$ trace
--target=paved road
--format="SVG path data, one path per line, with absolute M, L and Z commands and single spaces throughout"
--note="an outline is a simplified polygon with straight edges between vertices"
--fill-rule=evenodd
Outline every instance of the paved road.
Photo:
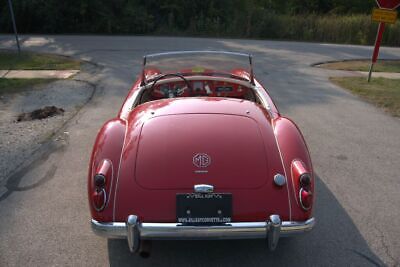
M 104 66 L 99 76 L 98 90 L 94 98 L 66 128 L 70 135 L 68 143 L 10 179 L 0 189 L 0 266 L 29 265 L 90 265 L 94 266 L 155 265 L 294 265 L 299 266 L 356 265 L 400 265 L 400 179 L 399 175 L 400 141 L 400 121 L 364 102 L 328 82 L 327 77 L 338 73 L 310 67 L 310 64 L 328 60 L 370 57 L 371 47 L 283 42 L 221 39 L 82 36 L 23 36 L 23 49 L 59 53 L 93 61 Z M 256 75 L 268 86 L 282 113 L 293 118 L 301 128 L 309 145 L 318 177 L 317 184 L 318 199 L 315 213 L 318 223 L 314 231 L 307 235 L 280 241 L 277 252 L 267 253 L 264 241 L 172 242 L 154 242 L 152 258 L 144 259 L 129 254 L 125 241 L 107 241 L 93 235 L 90 230 L 86 193 L 86 174 L 89 156 L 95 136 L 102 123 L 115 115 L 140 68 L 141 56 L 146 53 L 173 50 L 191 50 L 195 49 L 219 49 L 251 52 L 255 57 Z M 385 58 L 400 58 L 400 48 L 383 48 L 381 56 Z M 0 36 L 0 49 L 12 46 L 13 36 Z

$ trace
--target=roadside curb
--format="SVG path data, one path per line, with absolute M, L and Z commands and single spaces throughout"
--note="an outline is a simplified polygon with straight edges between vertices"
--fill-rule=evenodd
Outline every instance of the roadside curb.
M 341 62 L 358 61 L 369 61 L 372 59 L 368 58 L 352 58 L 354 59 L 349 59 L 335 60 L 331 60 L 318 62 L 310 64 L 311 67 L 319 67 L 321 65 L 325 64 Z M 387 58 L 383 58 L 379 60 L 382 61 L 400 61 L 400 59 Z
M 51 79 L 66 79 L 71 77 L 75 75 L 81 71 L 79 70 L 0 70 L 0 77 L 3 78 L 17 78 L 30 79 L 34 78 Z
M 334 77 L 339 76 L 348 75 L 350 76 L 367 77 L 369 73 L 365 71 L 351 70 L 338 69 L 328 68 L 323 67 L 324 64 L 337 63 L 343 62 L 360 61 L 367 61 L 370 59 L 354 59 L 336 60 L 321 62 L 314 63 L 309 66 L 317 68 L 324 70 L 334 72 L 336 72 L 334 76 Z M 388 72 L 374 71 L 372 74 L 373 77 L 377 78 L 396 79 L 400 79 L 400 73 L 396 72 Z M 381 61 L 399 61 L 400 63 L 400 60 L 396 59 L 381 59 Z

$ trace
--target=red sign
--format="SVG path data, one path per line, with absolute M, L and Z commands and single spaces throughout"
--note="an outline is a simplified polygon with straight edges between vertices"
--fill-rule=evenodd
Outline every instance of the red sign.
M 400 0 L 376 0 L 377 3 L 380 8 L 387 9 L 395 9 L 400 6 Z
M 368 82 L 370 82 L 372 70 L 373 70 L 373 65 L 377 62 L 378 56 L 383 34 L 385 27 L 385 22 L 380 21 L 382 22 L 379 23 L 378 30 L 375 45 L 371 61 L 371 65 L 368 77 Z M 378 4 L 379 8 L 393 10 L 400 6 L 400 0 L 376 0 L 377 4 Z

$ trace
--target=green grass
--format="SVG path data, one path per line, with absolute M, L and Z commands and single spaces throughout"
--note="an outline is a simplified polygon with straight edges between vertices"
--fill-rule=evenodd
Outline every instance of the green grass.
M 395 116 L 400 117 L 400 79 L 373 78 L 369 84 L 365 77 L 333 77 L 329 79 L 334 83 L 344 88 L 361 97 L 371 103 L 381 108 Z
M 320 65 L 320 67 L 330 69 L 340 70 L 359 71 L 369 71 L 370 65 L 370 60 L 353 60 L 349 61 L 343 61 L 337 62 L 327 63 Z M 379 60 L 374 66 L 373 72 L 387 72 L 400 73 L 400 60 Z
M 15 52 L 10 52 L 0 51 L 0 69 L 3 70 L 55 70 L 80 69 L 80 61 L 61 56 L 49 54 L 41 54 L 29 52 L 23 52 L 19 54 Z
M 35 88 L 35 86 L 40 85 L 46 84 L 56 80 L 57 79 L 42 79 L 38 78 L 30 79 L 17 79 L 11 78 L 13 79 L 0 78 L 0 94 L 12 93 L 16 93 L 28 90 Z

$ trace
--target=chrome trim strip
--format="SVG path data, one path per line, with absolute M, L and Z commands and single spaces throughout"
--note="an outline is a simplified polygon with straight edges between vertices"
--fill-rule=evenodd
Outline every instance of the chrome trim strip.
M 273 129 L 275 142 L 276 142 L 277 148 L 279 152 L 280 157 L 282 166 L 284 172 L 284 176 L 287 178 L 288 177 L 287 175 L 285 163 L 283 159 L 282 153 L 280 147 L 280 145 L 277 138 L 276 125 L 275 126 L 276 121 L 274 120 L 272 120 L 271 125 Z M 291 198 L 290 194 L 289 187 L 288 183 L 286 183 L 286 187 L 287 191 L 289 208 L 289 218 L 291 221 L 292 217 L 291 202 Z
M 130 106 L 130 111 L 128 112 L 132 111 L 133 108 L 139 105 L 139 101 L 142 95 L 142 94 L 146 88 L 145 86 L 141 86 L 143 87 L 139 87 L 139 89 L 138 89 L 133 93 L 132 98 L 133 99 L 130 104 L 128 104 L 126 105 Z
M 108 159 L 105 159 L 105 161 L 108 161 L 110 163 L 111 167 L 111 173 L 112 173 L 111 177 L 110 188 L 109 193 L 111 197 L 112 190 L 113 188 L 114 174 L 114 167 L 112 161 Z M 110 201 L 108 201 L 112 198 L 110 198 L 106 200 L 106 204 L 105 206 L 109 205 Z
M 247 57 L 251 56 L 250 54 L 237 52 L 229 51 L 206 50 L 205 50 L 191 50 L 187 51 L 173 51 L 150 54 L 147 54 L 145 57 L 147 58 L 163 56 L 172 55 L 180 55 L 197 53 L 200 54 L 218 54 L 233 55 Z
M 267 234 L 270 228 L 270 221 L 264 222 L 245 222 L 231 223 L 219 226 L 183 226 L 177 223 L 137 223 L 139 233 L 142 240 L 174 240 L 178 239 L 182 240 L 205 239 L 246 239 L 267 238 Z M 91 219 L 91 226 L 94 233 L 100 236 L 110 238 L 127 238 L 127 224 L 124 222 L 101 223 L 93 219 Z M 280 227 L 280 236 L 283 237 L 310 231 L 315 226 L 315 218 L 311 218 L 304 222 L 292 221 L 282 221 Z
M 265 94 L 269 95 L 265 88 L 255 79 L 254 91 L 256 92 L 258 96 L 262 103 L 262 105 L 266 108 L 269 113 L 271 117 L 271 118 L 275 118 L 275 115 L 272 113 L 270 104 L 269 103 L 265 96 Z
M 115 189 L 113 199 L 114 200 L 113 207 L 113 220 L 115 220 L 115 216 L 117 195 L 119 180 L 121 167 L 123 154 L 126 146 L 126 140 L 128 132 L 128 130 L 127 130 L 129 126 L 128 120 L 125 120 L 126 123 L 124 137 L 123 143 L 123 147 L 122 147 L 118 164 L 118 173 L 117 173 Z M 110 193 L 110 199 L 111 197 L 111 191 Z
M 194 50 L 190 51 L 171 51 L 145 55 L 143 58 L 142 73 L 142 79 L 141 86 L 148 84 L 145 78 L 145 70 L 147 63 L 147 59 L 155 58 L 159 57 L 168 56 L 185 55 L 190 54 L 202 54 L 231 55 L 244 57 L 248 59 L 249 63 L 249 67 L 250 81 L 249 81 L 253 86 L 254 84 L 254 74 L 252 60 L 252 56 L 253 55 L 244 53 L 227 51 L 203 50 L 204 51 L 198 50 Z

